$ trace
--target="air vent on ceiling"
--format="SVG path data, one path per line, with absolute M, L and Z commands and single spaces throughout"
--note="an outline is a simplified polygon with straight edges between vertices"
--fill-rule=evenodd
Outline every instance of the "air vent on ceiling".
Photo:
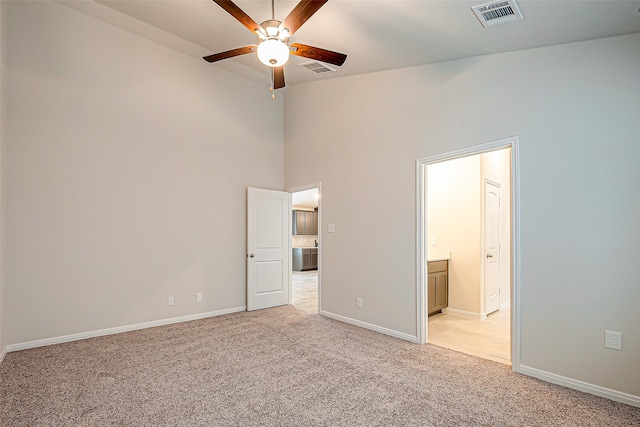
M 523 16 L 514 0 L 499 0 L 472 7 L 472 9 L 484 27 L 489 27 L 503 24 L 519 20 L 523 20 Z
M 336 72 L 336 69 L 334 69 L 320 62 L 316 61 L 311 61 L 309 62 L 301 63 L 300 65 L 316 73 L 320 74 L 330 72 Z

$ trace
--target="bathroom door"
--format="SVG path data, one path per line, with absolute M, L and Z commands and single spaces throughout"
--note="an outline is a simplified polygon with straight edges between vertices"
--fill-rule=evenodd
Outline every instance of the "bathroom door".
M 486 179 L 485 184 L 485 228 L 486 226 L 485 238 L 485 314 L 489 314 L 500 309 L 500 185 Z

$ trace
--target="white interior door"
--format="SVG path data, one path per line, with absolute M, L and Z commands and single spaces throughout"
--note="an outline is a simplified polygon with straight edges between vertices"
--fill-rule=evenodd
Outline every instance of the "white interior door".
M 485 219 L 486 223 L 485 242 L 485 313 L 488 314 L 498 310 L 500 307 L 500 185 L 487 180 L 485 183 Z
M 255 188 L 248 188 L 247 211 L 247 311 L 287 304 L 289 303 L 289 269 L 290 249 L 289 234 L 291 215 L 289 199 L 289 193 Z

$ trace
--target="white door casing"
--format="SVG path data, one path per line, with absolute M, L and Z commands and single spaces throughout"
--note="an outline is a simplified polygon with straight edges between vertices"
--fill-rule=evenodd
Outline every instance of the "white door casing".
M 289 193 L 248 187 L 247 204 L 247 311 L 289 304 L 289 279 L 290 239 L 291 213 Z
M 427 218 L 426 211 L 427 189 L 426 174 L 428 165 L 448 160 L 497 150 L 510 147 L 509 207 L 510 213 L 509 229 L 510 251 L 510 275 L 508 279 L 511 291 L 510 295 L 511 325 L 511 367 L 514 372 L 522 372 L 521 361 L 521 267 L 520 206 L 520 153 L 518 136 L 512 136 L 506 138 L 484 143 L 454 151 L 434 155 L 416 160 L 416 215 L 418 219 L 417 226 L 416 253 L 416 313 L 416 343 L 428 343 L 427 266 Z
M 500 184 L 487 180 L 485 180 L 485 259 L 485 314 L 489 314 L 500 309 L 500 242 L 501 238 L 500 233 Z

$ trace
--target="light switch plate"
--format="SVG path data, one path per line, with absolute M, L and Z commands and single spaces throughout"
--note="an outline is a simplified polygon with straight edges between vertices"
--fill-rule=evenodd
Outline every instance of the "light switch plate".
M 335 231 L 335 224 L 328 224 L 328 232 L 330 233 L 334 233 Z

